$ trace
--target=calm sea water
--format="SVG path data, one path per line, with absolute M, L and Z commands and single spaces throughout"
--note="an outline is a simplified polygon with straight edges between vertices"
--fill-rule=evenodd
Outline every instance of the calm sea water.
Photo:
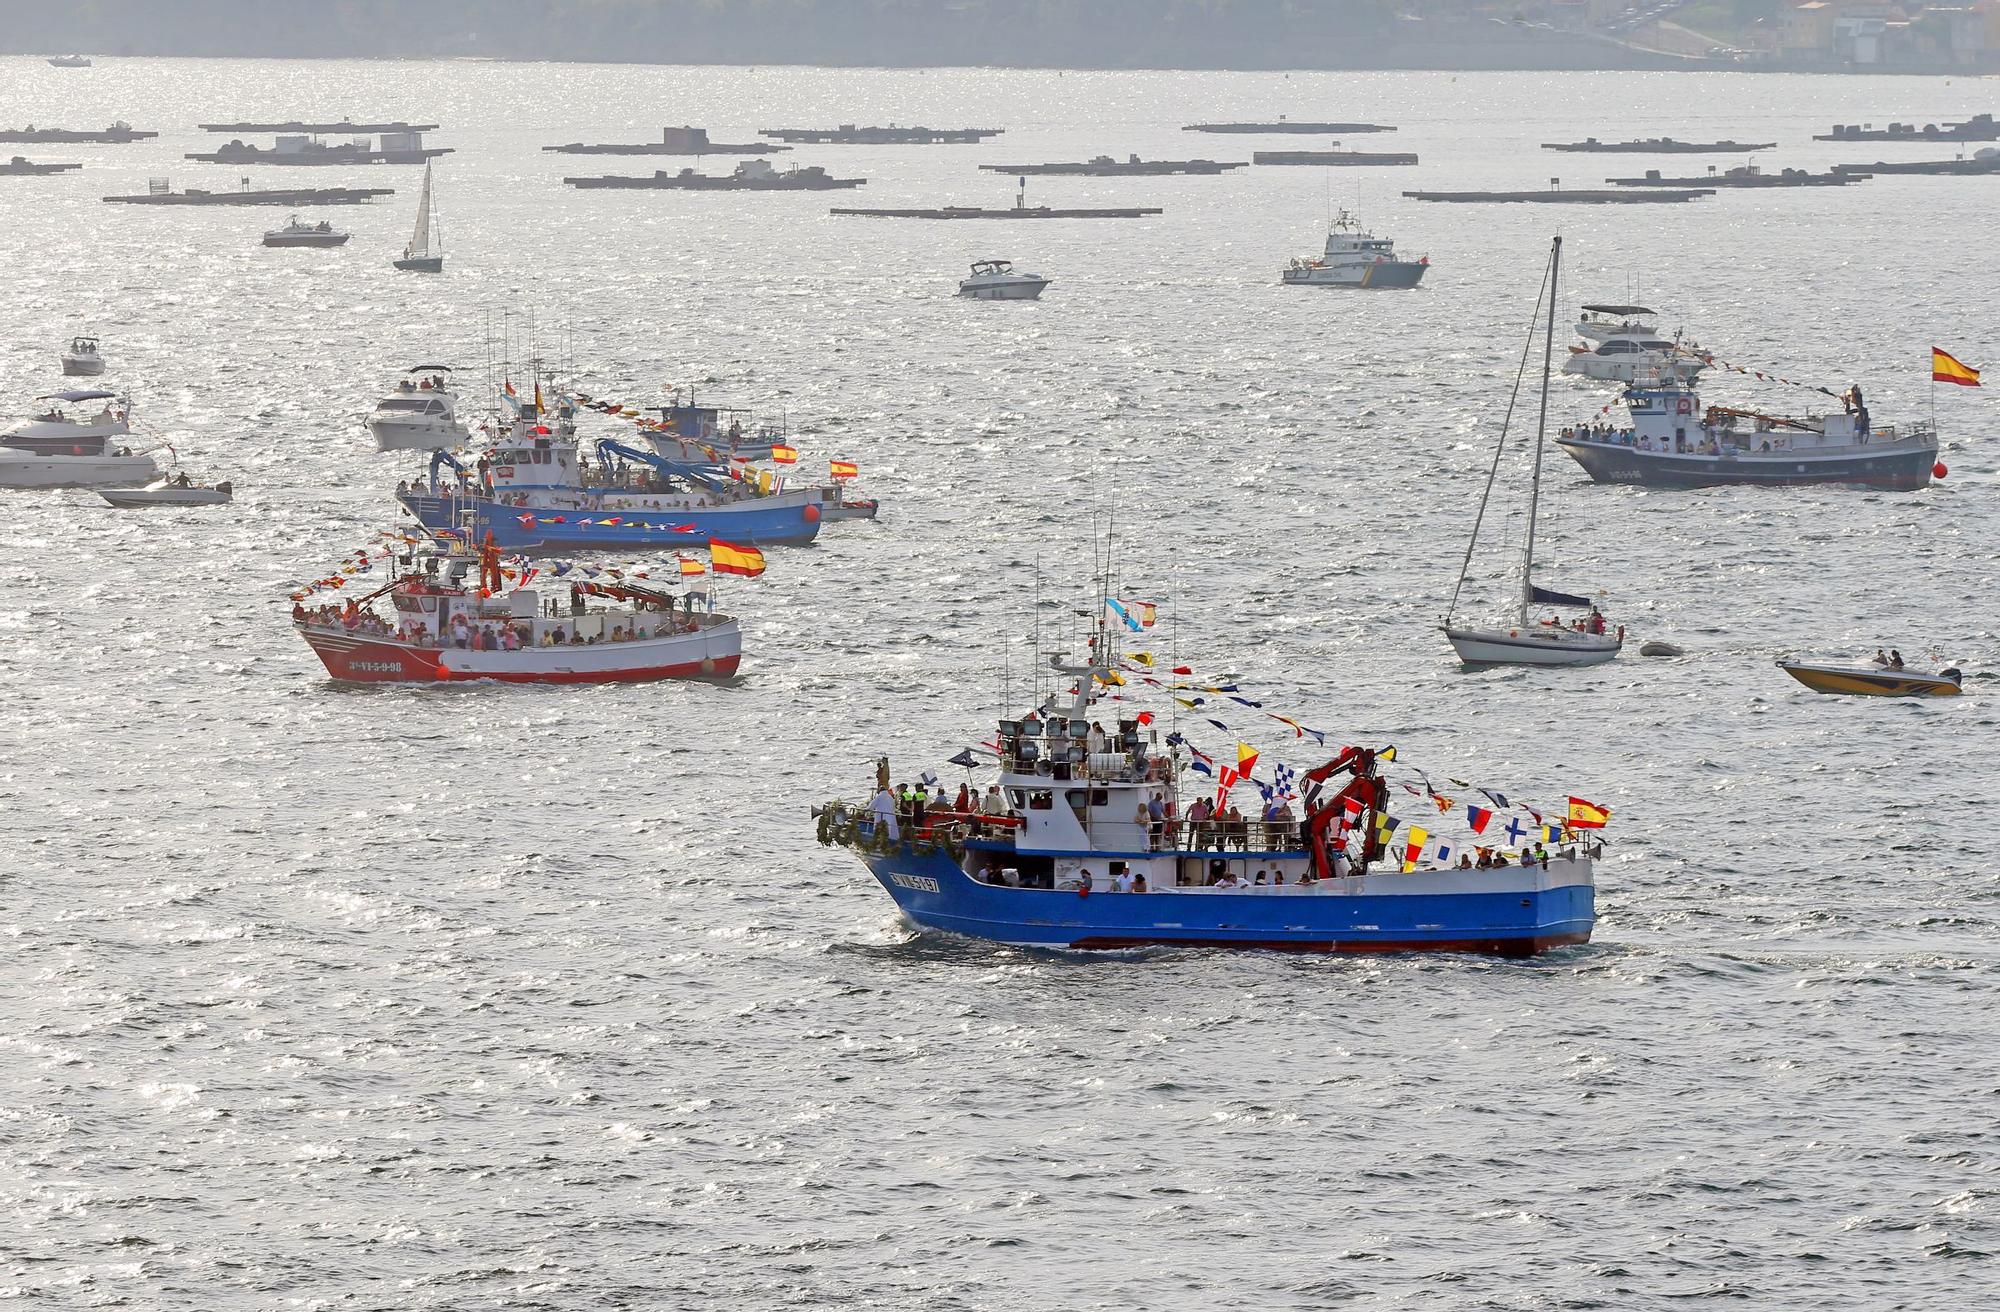
M 1919 495 L 1835 489 L 1669 493 L 1591 487 L 1559 456 L 1548 489 L 1554 582 L 1609 591 L 1613 616 L 1690 654 L 1562 674 L 1460 672 L 1436 634 L 1551 234 L 1566 236 L 1565 301 L 1641 299 L 1730 359 L 1838 389 L 1859 380 L 1883 423 L 1928 415 L 1927 348 L 1994 365 L 1992 179 L 1906 178 L 1635 210 L 1421 207 L 1402 187 L 1581 185 L 1650 161 L 1550 155 L 1538 141 L 1664 133 L 1778 140 L 1773 167 L 1944 153 L 1810 143 L 1830 122 L 1957 117 L 1997 106 L 1992 82 L 1659 75 L 1089 74 L 128 60 L 72 72 L 7 60 L 0 121 L 160 128 L 146 145 L 20 148 L 85 171 L 0 184 L 0 373 L 10 411 L 52 386 L 62 340 L 101 331 L 119 384 L 195 471 L 237 480 L 234 508 L 195 515 L 111 512 L 85 492 L 0 497 L 0 794 L 7 854 L 0 886 L 0 1290 L 26 1306 L 166 1308 L 1524 1308 L 1980 1306 L 1996 1300 L 1996 975 L 1994 415 L 1983 391 L 1936 397 L 1950 478 Z M 910 775 L 978 739 L 1027 664 L 1037 568 L 1055 621 L 1095 531 L 1115 523 L 1127 593 L 1160 600 L 1175 653 L 1346 739 L 1397 743 L 1407 760 L 1539 798 L 1581 792 L 1616 810 L 1596 942 L 1527 964 L 1462 959 L 1310 960 L 1179 951 L 1081 959 L 911 936 L 855 862 L 812 843 L 807 805 L 862 788 L 878 751 Z M 336 688 L 287 627 L 283 594 L 391 522 L 385 489 L 413 466 L 372 454 L 360 421 L 399 367 L 431 357 L 480 366 L 509 349 L 568 361 L 584 390 L 651 402 L 670 383 L 791 417 L 811 467 L 847 456 L 887 508 L 723 593 L 747 627 L 744 675 L 729 684 L 574 690 Z M 344 114 L 437 119 L 448 274 L 426 280 L 390 270 L 415 208 L 415 169 L 260 171 L 271 182 L 397 186 L 388 202 L 327 213 L 355 239 L 335 253 L 261 250 L 282 212 L 104 206 L 152 177 L 226 187 L 241 171 L 184 162 L 202 119 Z M 1126 153 L 1240 159 L 1262 142 L 1182 134 L 1184 121 L 1283 114 L 1388 121 L 1420 168 L 1034 184 L 1032 199 L 1163 205 L 1148 222 L 981 225 L 830 219 L 827 204 L 1009 203 L 1013 182 L 974 165 Z M 981 148 L 803 149 L 782 158 L 870 178 L 860 194 L 729 197 L 569 191 L 561 176 L 731 161 L 564 159 L 536 148 L 699 123 L 732 140 L 764 127 L 886 121 L 1006 127 Z M 1279 265 L 1318 246 L 1329 205 L 1350 207 L 1435 268 L 1420 293 L 1361 297 L 1278 287 Z M 1876 647 L 1938 653 L 1972 673 L 1959 702 L 1870 704 L 1805 694 L 1771 660 Z M 1057 279 L 1040 304 L 974 304 L 949 295 L 968 262 L 993 255 Z M 1738 380 L 1708 399 L 1784 407 L 1804 394 Z M 1611 395 L 1564 380 L 1556 414 L 1586 419 Z M 1497 546 L 1471 587 L 1495 611 L 1506 587 Z M 1317 761 L 1265 735 L 1272 759 Z

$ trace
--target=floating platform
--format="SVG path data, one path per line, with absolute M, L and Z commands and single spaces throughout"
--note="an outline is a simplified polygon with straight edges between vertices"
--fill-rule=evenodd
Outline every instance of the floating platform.
M 16 155 L 5 163 L 0 163 L 0 175 L 11 176 L 35 176 L 57 174 L 82 168 L 81 163 L 36 163 L 28 160 L 24 157 Z
M 793 149 L 787 145 L 768 142 L 754 143 L 719 143 L 710 141 L 706 129 L 686 126 L 662 128 L 662 140 L 655 142 L 590 144 L 580 143 L 541 147 L 544 152 L 590 155 L 694 155 L 717 154 L 762 154 Z
M 760 129 L 758 135 L 787 143 L 802 144 L 973 144 L 1001 134 L 1005 129 L 968 128 L 956 129 L 935 129 L 921 126 L 903 127 L 893 124 L 883 127 L 861 127 L 851 124 L 844 124 L 834 129 Z
M 1005 174 L 1030 175 L 1125 176 L 1212 175 L 1249 166 L 1243 162 L 1219 162 L 1203 159 L 1175 161 L 1145 160 L 1133 153 L 1123 163 L 1106 156 L 1098 156 L 1087 162 L 1003 165 L 985 164 L 978 166 L 981 170 Z
M 1829 133 L 1815 135 L 1816 141 L 2000 141 L 2000 125 L 1992 114 L 1982 113 L 1960 123 L 1918 125 L 1892 122 L 1885 129 L 1876 129 L 1869 125 L 1834 125 Z
M 1001 209 L 987 209 L 975 207 L 952 207 L 917 209 L 881 209 L 833 208 L 828 212 L 833 215 L 923 219 L 1112 219 L 1145 217 L 1164 213 L 1164 209 L 1152 207 L 1091 208 L 1087 209 L 1056 209 L 1044 206 L 1029 207 L 1017 206 Z
M 1624 190 L 1577 190 L 1549 189 L 1525 191 L 1469 192 L 1406 191 L 1401 194 L 1406 198 L 1444 203 L 1626 204 L 1643 203 L 1682 203 L 1713 195 L 1713 187 L 1683 189 L 1643 188 Z
M 1344 135 L 1396 131 L 1394 126 L 1365 123 L 1350 123 L 1293 121 L 1282 119 L 1275 122 L 1238 122 L 1206 123 L 1186 125 L 1184 131 L 1233 134 L 1272 134 L 1283 133 L 1321 135 Z
M 438 130 L 440 125 L 434 123 L 382 122 L 360 122 L 344 119 L 336 122 L 307 122 L 301 121 L 267 122 L 205 123 L 197 125 L 203 131 L 243 134 L 291 133 L 320 134 L 343 133 L 426 132 Z
M 1786 168 L 1774 173 L 1766 173 L 1752 164 L 1696 177 L 1664 178 L 1659 170 L 1648 170 L 1642 177 L 1608 178 L 1606 182 L 1623 187 L 1646 188 L 1684 188 L 1688 187 L 1749 189 L 1842 186 L 1869 179 L 1867 173 L 1834 171 L 1822 174 L 1813 174 L 1805 170 Z
M 24 129 L 0 130 L 0 143 L 38 144 L 121 144 L 156 138 L 161 134 L 156 131 L 135 130 L 123 123 L 115 123 L 108 128 L 101 130 L 76 130 L 37 128 L 32 124 Z
M 1744 143 L 1732 141 L 1686 142 L 1665 137 L 1621 142 L 1604 142 L 1592 136 L 1582 142 L 1560 143 L 1543 143 L 1541 148 L 1560 152 L 1599 153 L 1695 154 L 1704 153 L 1739 153 L 1773 148 L 1776 143 Z
M 377 197 L 394 195 L 393 188 L 295 188 L 260 190 L 243 189 L 217 192 L 191 188 L 179 193 L 172 192 L 162 184 L 144 194 L 106 196 L 104 202 L 147 205 L 234 206 L 290 206 L 341 205 L 366 203 Z
M 1328 166 L 1414 166 L 1420 162 L 1416 153 L 1343 151 L 1330 150 L 1326 151 L 1258 151 L 1253 153 L 1253 162 L 1259 165 Z
M 184 158 L 194 161 L 234 165 L 339 166 L 382 164 L 424 164 L 447 153 L 453 153 L 452 148 L 397 148 L 372 149 L 363 144 L 327 145 L 310 141 L 296 148 L 264 149 L 233 141 L 216 151 L 184 154 Z
M 778 172 L 766 166 L 763 172 L 745 173 L 745 164 L 733 175 L 708 175 L 685 169 L 674 175 L 660 169 L 650 176 L 564 177 L 564 184 L 581 189 L 649 189 L 715 191 L 813 191 L 858 188 L 866 183 L 866 178 L 836 178 L 817 166 Z
M 1868 164 L 1837 164 L 1832 167 L 1834 172 L 1868 175 L 1879 174 L 1898 174 L 1960 176 L 2000 175 L 2000 152 L 1989 151 L 1970 159 L 1905 162 L 1900 163 L 1880 162 Z

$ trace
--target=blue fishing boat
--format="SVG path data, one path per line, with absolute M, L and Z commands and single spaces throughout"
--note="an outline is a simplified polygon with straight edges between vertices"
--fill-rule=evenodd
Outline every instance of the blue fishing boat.
M 886 759 L 877 763 L 875 798 L 865 806 L 835 802 L 816 809 L 819 840 L 853 850 L 916 927 L 1005 943 L 1065 949 L 1118 949 L 1154 945 L 1197 945 L 1321 952 L 1449 951 L 1519 957 L 1589 940 L 1594 924 L 1594 868 L 1608 811 L 1574 798 L 1554 826 L 1526 807 L 1501 822 L 1505 795 L 1479 789 L 1487 806 L 1467 805 L 1457 813 L 1470 838 L 1445 842 L 1389 812 L 1401 788 L 1417 794 L 1421 825 L 1439 825 L 1457 801 L 1393 776 L 1394 748 L 1346 747 L 1282 787 L 1249 781 L 1283 798 L 1295 783 L 1304 810 L 1295 818 L 1288 800 L 1266 805 L 1252 820 L 1207 806 L 1208 781 L 1189 780 L 1193 807 L 1181 808 L 1183 773 L 1217 768 L 1177 732 L 1162 742 L 1149 714 L 1119 719 L 1108 733 L 1091 720 L 1094 701 L 1149 669 L 1114 657 L 1111 626 L 1101 623 L 1086 663 L 1052 665 L 1071 685 L 1021 719 L 1003 720 L 987 750 L 1001 773 L 983 799 L 928 802 L 892 788 Z M 1222 794 L 1236 782 L 1225 765 Z
M 562 426 L 535 423 L 531 414 L 470 466 L 445 450 L 433 453 L 426 481 L 397 488 L 398 499 L 434 537 L 484 542 L 488 533 L 503 551 L 544 553 L 697 546 L 712 538 L 753 546 L 808 543 L 816 537 L 825 518 L 821 488 L 766 492 L 753 480 L 733 478 L 720 466 L 677 460 L 611 440 L 597 441 L 594 460 Z

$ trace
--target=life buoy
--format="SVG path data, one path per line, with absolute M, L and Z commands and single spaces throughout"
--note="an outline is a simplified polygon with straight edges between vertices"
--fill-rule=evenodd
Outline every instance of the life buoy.
M 1677 399 L 1676 406 L 1676 414 L 1692 414 L 1693 410 L 1693 403 L 1691 398 L 1684 396 Z

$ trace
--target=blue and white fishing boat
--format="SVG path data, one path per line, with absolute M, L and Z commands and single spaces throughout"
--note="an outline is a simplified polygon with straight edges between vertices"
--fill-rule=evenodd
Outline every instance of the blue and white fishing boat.
M 586 454 L 568 422 L 525 402 L 507 434 L 470 466 L 445 450 L 433 453 L 426 482 L 398 487 L 398 499 L 430 534 L 446 539 L 484 541 L 488 532 L 503 551 L 537 553 L 693 546 L 714 538 L 749 546 L 808 543 L 816 537 L 824 519 L 819 489 L 765 492 L 753 481 L 733 478 L 721 467 L 673 459 L 612 440 L 597 441 L 595 460 Z
M 1152 945 L 1195 945 L 1321 952 L 1453 951 L 1519 957 L 1589 940 L 1594 924 L 1594 864 L 1603 846 L 1565 827 L 1497 820 L 1494 808 L 1465 807 L 1480 827 L 1454 862 L 1448 844 L 1419 853 L 1427 835 L 1391 816 L 1393 748 L 1346 747 L 1297 779 L 1304 813 L 1294 818 L 1288 804 L 1261 819 L 1211 816 L 1204 803 L 1211 782 L 1180 779 L 1202 757 L 1178 733 L 1161 742 L 1148 717 L 1119 719 L 1109 734 L 1092 722 L 1093 704 L 1135 670 L 1115 657 L 1112 626 L 1100 623 L 1087 661 L 1051 664 L 1073 687 L 1065 706 L 1060 692 L 1020 719 L 1001 720 L 993 744 L 1000 780 L 979 804 L 912 803 L 891 789 L 887 759 L 877 762 L 875 798 L 865 806 L 834 802 L 816 810 L 819 841 L 852 849 L 915 926 L 1010 944 L 1069 949 L 1121 949 Z M 1417 802 L 1433 825 L 1445 806 L 1426 786 Z M 1598 827 L 1609 813 L 1593 807 L 1578 823 Z

